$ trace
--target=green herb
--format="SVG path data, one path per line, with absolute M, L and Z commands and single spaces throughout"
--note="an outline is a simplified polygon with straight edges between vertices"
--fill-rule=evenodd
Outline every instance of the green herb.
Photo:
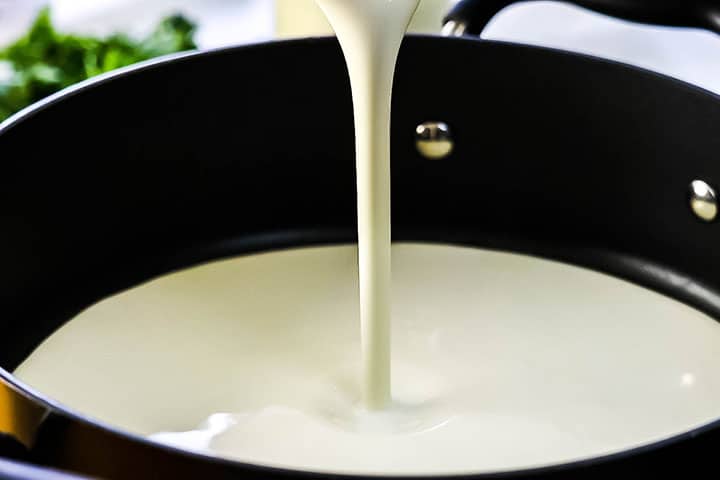
M 44 9 L 39 14 L 29 31 L 13 44 L 0 51 L 0 59 L 10 70 L 10 78 L 0 81 L 0 121 L 27 106 L 57 91 L 98 74 L 162 55 L 197 48 L 194 41 L 195 25 L 181 15 L 165 18 L 146 39 L 136 40 L 121 34 L 115 34 L 104 39 L 58 33 L 53 26 L 49 9 Z

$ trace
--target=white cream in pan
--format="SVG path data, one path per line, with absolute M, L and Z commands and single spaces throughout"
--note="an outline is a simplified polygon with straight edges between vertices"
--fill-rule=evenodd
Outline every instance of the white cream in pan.
M 248 462 L 318 471 L 400 474 L 464 473 L 506 470 L 564 462 L 628 449 L 686 431 L 720 416 L 720 326 L 710 317 L 658 294 L 605 275 L 554 262 L 519 255 L 448 246 L 400 244 L 393 247 L 392 357 L 394 403 L 387 411 L 368 413 L 361 406 L 357 248 L 349 246 L 290 250 L 223 261 L 170 275 L 109 299 L 87 310 L 48 340 L 16 372 L 21 379 L 78 411 L 156 440 Z

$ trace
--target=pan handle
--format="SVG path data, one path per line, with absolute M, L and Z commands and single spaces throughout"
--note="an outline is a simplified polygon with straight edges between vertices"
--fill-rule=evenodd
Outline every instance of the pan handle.
M 671 26 L 701 28 L 720 34 L 720 0 L 572 0 L 567 2 L 601 13 L 624 19 L 642 23 Z M 522 0 L 462 0 L 445 16 L 443 33 L 453 36 L 468 35 L 480 35 L 492 18 L 503 9 Z

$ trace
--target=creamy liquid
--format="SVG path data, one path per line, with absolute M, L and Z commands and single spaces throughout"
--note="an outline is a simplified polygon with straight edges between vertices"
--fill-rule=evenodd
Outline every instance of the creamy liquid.
M 396 407 L 371 414 L 360 408 L 357 249 L 351 246 L 310 248 L 255 255 L 214 263 L 164 277 L 104 301 L 82 313 L 45 342 L 16 372 L 20 379 L 74 409 L 111 424 L 160 441 L 247 462 L 318 471 L 401 474 L 443 474 L 508 470 L 557 463 L 615 452 L 682 432 L 720 417 L 720 326 L 711 318 L 677 302 L 609 276 L 558 263 L 523 256 L 458 247 L 403 244 L 393 246 L 393 382 Z
M 420 0 L 317 0 L 334 29 L 343 50 L 348 68 L 352 90 L 355 120 L 358 204 L 360 303 L 360 321 L 362 336 L 362 379 L 363 405 L 370 410 L 378 410 L 389 406 L 391 399 L 390 335 L 391 230 L 390 207 L 390 109 L 395 65 L 402 39 Z
M 315 0 L 274 0 L 275 35 L 280 38 L 302 37 L 333 34 L 333 30 Z M 440 34 L 442 29 L 444 16 L 458 0 L 421 0 L 418 8 L 411 21 L 408 31 L 416 33 L 429 34 Z

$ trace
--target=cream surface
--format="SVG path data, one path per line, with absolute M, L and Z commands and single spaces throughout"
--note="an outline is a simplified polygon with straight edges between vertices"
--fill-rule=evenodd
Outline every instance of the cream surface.
M 388 407 L 391 402 L 390 330 L 391 326 L 390 285 L 391 281 L 390 154 L 390 113 L 393 79 L 399 47 L 420 0 L 317 0 L 337 35 L 346 59 L 352 90 L 355 126 L 357 171 L 360 320 L 362 335 L 362 395 L 364 407 L 369 410 L 378 410 Z
M 349 246 L 308 248 L 256 255 L 217 262 L 169 275 L 108 299 L 88 309 L 45 342 L 16 372 L 20 379 L 74 409 L 111 424 L 166 443 L 247 462 L 318 471 L 425 475 L 509 470 L 574 460 L 619 451 L 673 435 L 720 417 L 720 326 L 711 318 L 677 302 L 609 276 L 558 263 L 517 255 L 450 246 L 402 244 L 393 246 L 393 370 L 394 406 L 383 412 L 365 413 L 361 405 L 357 248 Z

